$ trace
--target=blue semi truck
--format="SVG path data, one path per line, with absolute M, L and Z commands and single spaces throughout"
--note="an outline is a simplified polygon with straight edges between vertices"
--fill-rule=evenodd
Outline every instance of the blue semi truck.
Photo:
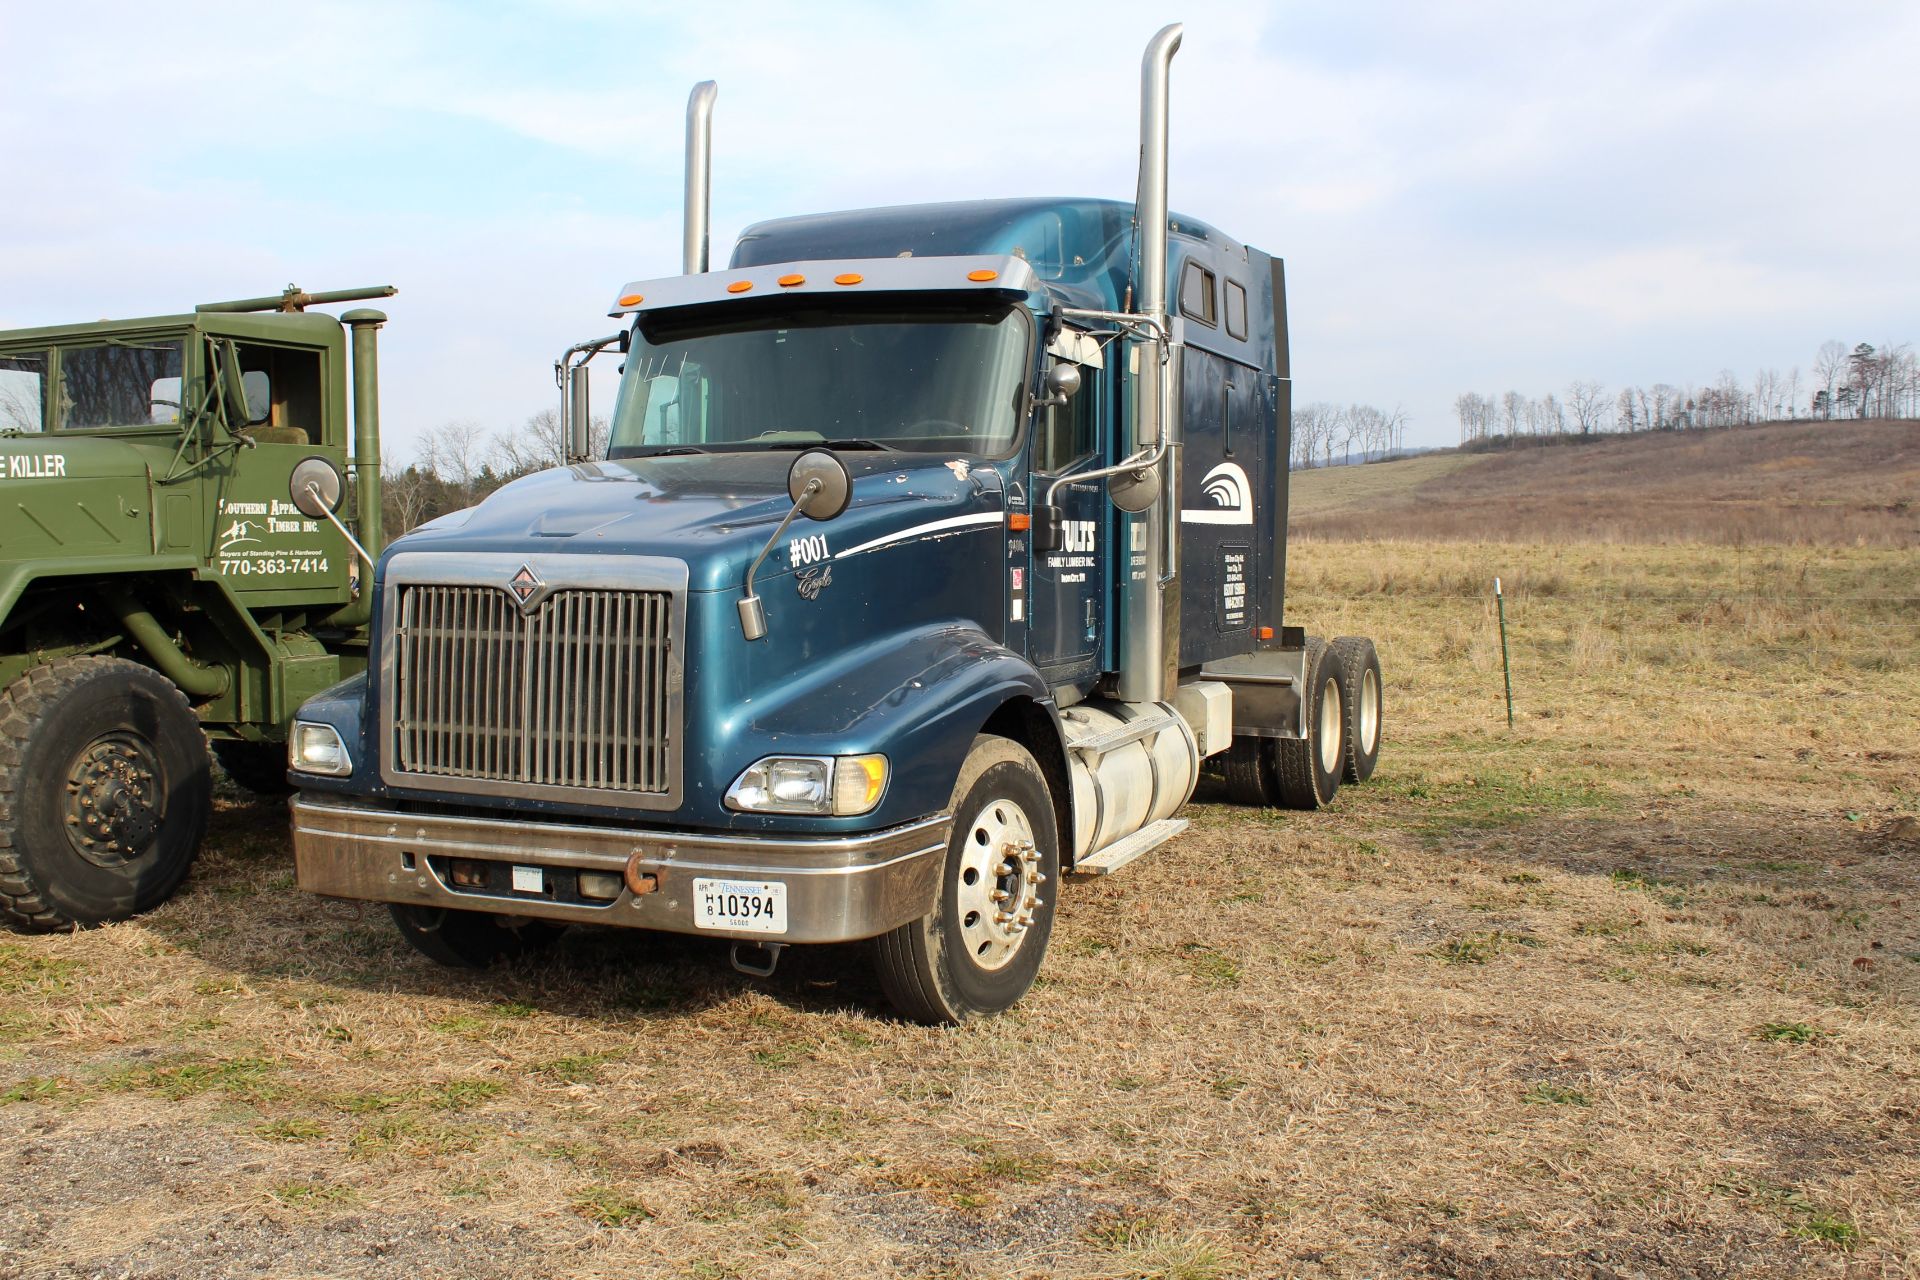
M 1010 199 L 775 219 L 748 228 L 722 270 L 707 263 L 711 83 L 689 102 L 685 274 L 625 285 L 611 308 L 618 332 L 571 348 L 557 366 L 575 459 L 394 541 L 375 575 L 370 670 L 305 704 L 289 741 L 298 883 L 320 894 L 388 903 L 403 934 L 437 961 L 476 966 L 541 945 L 570 924 L 623 926 L 730 938 L 737 967 L 769 973 L 785 945 L 868 940 L 886 997 L 908 1017 L 946 1023 L 1003 1010 L 1028 991 L 1046 949 L 1064 876 L 1108 873 L 1171 839 L 1204 767 L 1240 802 L 1315 809 L 1372 772 L 1380 742 L 1380 666 L 1365 638 L 1319 642 L 1283 621 L 1290 376 L 1282 262 L 1166 207 L 1169 70 L 1182 28 L 1156 34 L 1144 57 L 1138 200 Z M 585 457 L 587 362 L 617 352 L 622 372 L 605 456 Z

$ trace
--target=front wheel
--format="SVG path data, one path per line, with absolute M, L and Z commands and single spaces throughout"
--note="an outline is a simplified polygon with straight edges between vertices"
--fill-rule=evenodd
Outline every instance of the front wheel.
M 61 659 L 28 672 L 0 691 L 0 919 L 26 931 L 48 931 L 120 920 L 158 905 L 172 895 L 187 875 L 208 822 L 212 769 L 200 723 L 179 689 L 152 669 L 123 659 L 87 656 Z
M 213 754 L 232 781 L 242 788 L 260 797 L 268 798 L 288 795 L 295 789 L 287 779 L 288 766 L 287 749 L 284 743 L 261 743 L 233 740 L 219 740 L 212 744 Z
M 1051 936 L 1059 871 L 1059 845 L 1052 801 L 1042 769 L 1025 748 L 1005 738 L 977 737 L 959 773 L 950 808 L 955 817 L 941 877 L 939 899 L 929 913 L 874 940 L 876 974 L 890 1002 L 905 1016 L 930 1024 L 954 1024 L 1007 1010 L 1031 988 Z
M 466 910 L 390 904 L 391 915 L 399 931 L 416 950 L 441 965 L 458 968 L 482 968 L 544 949 L 564 931 L 565 926 L 549 922 Z

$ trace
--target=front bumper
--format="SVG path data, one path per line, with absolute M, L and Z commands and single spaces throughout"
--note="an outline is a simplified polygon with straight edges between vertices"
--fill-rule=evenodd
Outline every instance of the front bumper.
M 840 837 L 723 835 L 403 812 L 341 800 L 296 795 L 291 802 L 298 886 L 324 896 L 482 911 L 564 921 L 783 943 L 830 943 L 874 937 L 924 914 L 935 905 L 951 822 L 945 814 L 879 832 Z M 656 877 L 657 889 L 638 895 L 625 888 L 611 902 L 559 901 L 544 895 L 455 887 L 447 876 L 447 861 L 453 859 L 623 875 L 633 859 L 638 871 Z M 695 876 L 784 883 L 789 917 L 785 933 L 736 932 L 695 926 L 692 889 Z

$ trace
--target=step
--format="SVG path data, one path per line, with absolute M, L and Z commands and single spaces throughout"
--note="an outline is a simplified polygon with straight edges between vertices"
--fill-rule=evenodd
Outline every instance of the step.
M 1127 721 L 1103 732 L 1078 739 L 1069 738 L 1066 745 L 1070 751 L 1100 755 L 1175 727 L 1178 723 L 1178 717 L 1172 714 L 1160 713 Z
M 1167 818 L 1156 822 L 1078 861 L 1073 868 L 1073 874 L 1095 876 L 1111 874 L 1145 854 L 1183 833 L 1190 826 L 1186 819 Z

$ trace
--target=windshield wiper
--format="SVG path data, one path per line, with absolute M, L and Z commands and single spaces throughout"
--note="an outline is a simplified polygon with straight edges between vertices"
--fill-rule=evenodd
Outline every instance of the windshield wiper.
M 827 440 L 787 440 L 767 442 L 763 447 L 773 450 L 802 450 L 824 448 L 852 450 L 897 451 L 897 447 L 869 438 L 852 437 Z

